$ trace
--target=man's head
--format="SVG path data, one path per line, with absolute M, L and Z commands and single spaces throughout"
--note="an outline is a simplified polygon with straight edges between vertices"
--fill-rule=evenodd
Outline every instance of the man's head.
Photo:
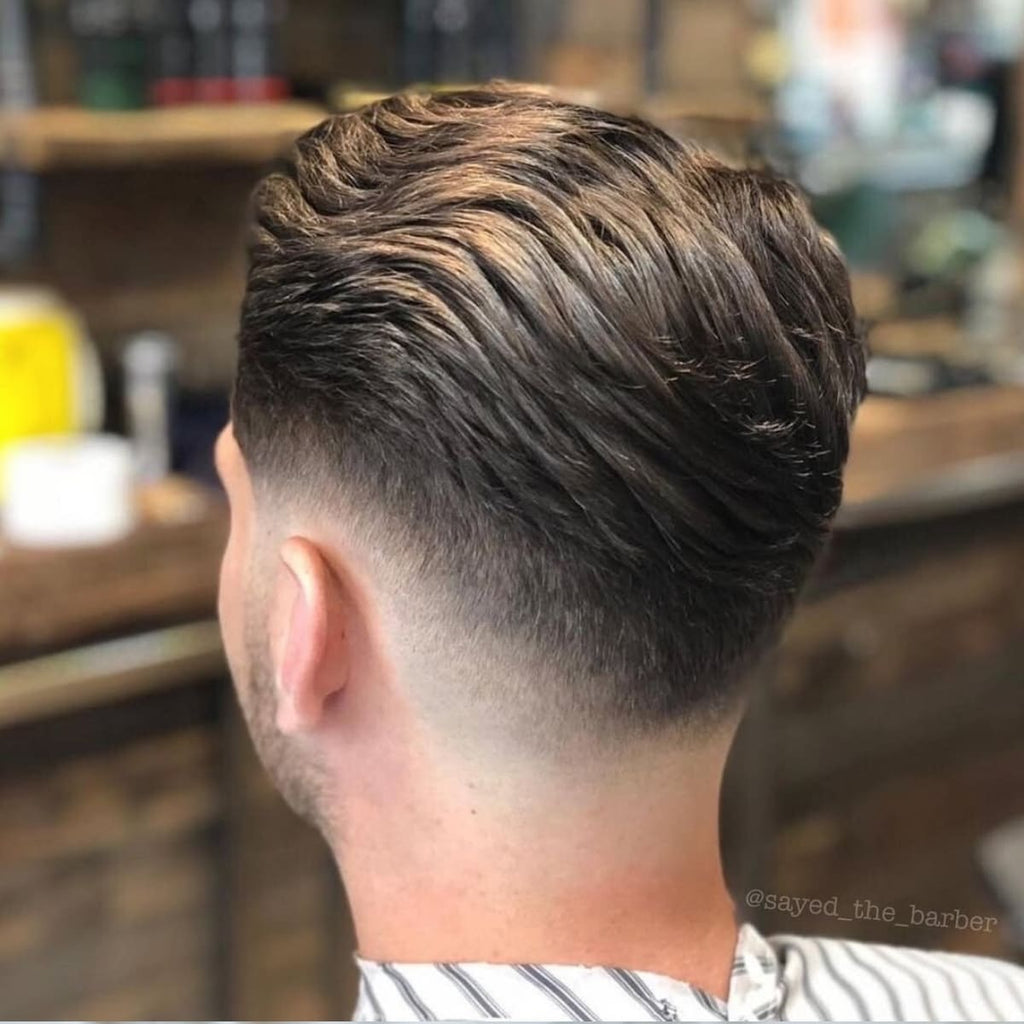
M 242 699 L 265 758 L 295 800 L 314 813 L 323 769 L 325 723 L 389 701 L 454 749 L 501 741 L 527 755 L 604 746 L 673 729 L 700 735 L 731 715 L 745 671 L 777 634 L 823 542 L 839 500 L 852 416 L 863 392 L 863 361 L 844 263 L 791 186 L 761 173 L 734 169 L 644 123 L 513 89 L 487 88 L 427 97 L 398 96 L 326 122 L 300 140 L 290 165 L 258 188 L 232 427 L 221 443 L 234 519 L 220 597 L 226 640 Z

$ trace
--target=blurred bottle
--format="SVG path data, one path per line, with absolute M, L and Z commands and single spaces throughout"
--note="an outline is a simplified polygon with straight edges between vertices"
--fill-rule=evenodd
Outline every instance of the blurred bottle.
M 491 0 L 486 18 L 481 16 L 482 7 L 473 0 L 404 0 L 402 7 L 402 76 L 406 84 L 462 85 L 478 79 L 508 73 L 510 57 L 501 53 L 511 45 L 511 38 L 500 38 L 509 27 L 504 0 Z
M 523 35 L 522 18 L 516 10 L 517 5 L 511 0 L 489 0 L 475 6 L 473 29 L 474 80 L 485 81 L 496 78 L 518 79 L 523 75 Z
M 1004 230 L 996 242 L 974 270 L 969 282 L 968 304 L 966 312 L 966 326 L 969 337 L 981 359 L 995 379 L 1019 384 L 1024 381 L 1024 277 L 1024 258 L 1019 241 L 1011 231 Z
M 83 105 L 98 109 L 137 109 L 145 106 L 147 89 L 145 32 L 133 0 L 70 0 L 69 17 L 79 56 L 79 98 Z
M 40 103 L 65 105 L 77 102 L 78 80 L 78 63 L 75 42 L 70 30 L 67 0 L 31 0 L 33 47 L 37 71 Z
M 436 71 L 439 83 L 448 84 L 463 84 L 473 80 L 473 6 L 469 0 L 436 0 L 434 12 L 434 26 L 436 33 Z
M 279 100 L 288 96 L 288 86 L 282 67 L 280 36 L 285 14 L 284 0 L 231 0 L 231 51 L 235 98 L 242 102 L 255 102 Z
M 155 106 L 167 106 L 191 102 L 195 97 L 195 85 L 193 75 L 193 46 L 189 23 L 189 0 L 151 0 L 147 21 L 149 29 L 150 71 L 149 97 Z
M 234 85 L 232 77 L 230 4 L 229 0 L 188 0 L 188 19 L 192 34 L 193 45 L 194 91 L 195 99 L 201 102 L 219 103 L 232 101 L 234 94 Z
M 102 385 L 98 361 L 78 317 L 52 292 L 44 288 L 0 287 L 0 451 L 16 439 L 93 429 L 99 424 L 102 414 Z
M 25 0 L 0 0 L 0 101 L 6 109 L 25 109 L 35 105 L 36 96 L 35 79 L 31 52 L 27 5 Z
M 134 448 L 135 476 L 140 483 L 151 483 L 161 479 L 169 473 L 171 465 L 172 408 L 175 372 L 177 365 L 177 347 L 170 335 L 150 330 L 135 336 L 128 342 L 123 355 L 125 386 L 126 418 Z
M 434 47 L 434 0 L 403 0 L 402 17 L 401 72 L 404 84 L 426 83 L 436 80 L 436 65 Z
M 34 68 L 31 57 L 27 0 L 0 0 L 0 113 L 8 114 L 33 108 L 37 100 Z M 38 190 L 36 178 L 13 163 L 7 164 L 4 153 L 0 150 L 0 263 L 16 263 L 29 254 L 37 232 L 37 208 Z

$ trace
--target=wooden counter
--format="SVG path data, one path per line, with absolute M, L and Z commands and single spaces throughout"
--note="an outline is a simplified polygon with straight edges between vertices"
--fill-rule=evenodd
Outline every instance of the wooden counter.
M 226 530 L 225 509 L 215 502 L 195 522 L 148 527 L 112 548 L 47 555 L 0 551 L 0 950 L 0 1018 L 311 1019 L 346 1016 L 352 995 L 351 937 L 341 891 L 322 843 L 285 809 L 257 768 L 231 695 L 214 620 L 217 568 Z M 736 898 L 752 887 L 798 895 L 870 899 L 997 915 L 973 870 L 971 853 L 979 835 L 1006 817 L 1024 813 L 1024 685 L 1024 390 L 991 390 L 909 401 L 868 400 L 859 418 L 836 537 L 776 658 L 761 677 L 730 766 L 724 813 L 726 861 Z M 1003 936 L 889 930 L 824 920 L 797 922 L 761 915 L 757 922 L 770 930 L 842 931 L 875 939 L 1007 954 Z

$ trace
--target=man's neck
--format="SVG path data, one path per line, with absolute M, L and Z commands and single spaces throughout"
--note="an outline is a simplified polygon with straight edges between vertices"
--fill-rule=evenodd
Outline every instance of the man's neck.
M 689 983 L 723 999 L 727 997 L 736 933 L 733 905 L 721 873 L 717 830 L 719 765 L 700 771 L 684 762 L 657 765 L 641 786 L 619 781 L 607 786 L 558 787 L 558 796 L 494 804 L 479 800 L 479 787 L 470 786 L 457 798 L 439 802 L 426 786 L 421 790 L 422 802 L 405 802 L 405 814 L 378 814 L 379 807 L 363 804 L 366 821 L 357 813 L 346 814 L 348 841 L 334 844 L 353 912 L 362 957 L 397 962 L 479 962 L 605 965 L 661 973 Z

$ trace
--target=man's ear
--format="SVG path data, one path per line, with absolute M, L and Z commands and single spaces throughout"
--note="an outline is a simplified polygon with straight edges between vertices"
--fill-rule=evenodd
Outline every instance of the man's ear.
M 345 685 L 347 674 L 344 664 L 334 664 L 330 654 L 338 649 L 337 637 L 330 633 L 344 628 L 339 615 L 339 596 L 335 579 L 319 548 L 302 537 L 291 537 L 282 546 L 280 552 L 282 566 L 275 603 L 276 611 L 274 665 L 277 696 L 277 726 L 283 734 L 293 734 L 311 731 L 321 723 L 328 699 Z

